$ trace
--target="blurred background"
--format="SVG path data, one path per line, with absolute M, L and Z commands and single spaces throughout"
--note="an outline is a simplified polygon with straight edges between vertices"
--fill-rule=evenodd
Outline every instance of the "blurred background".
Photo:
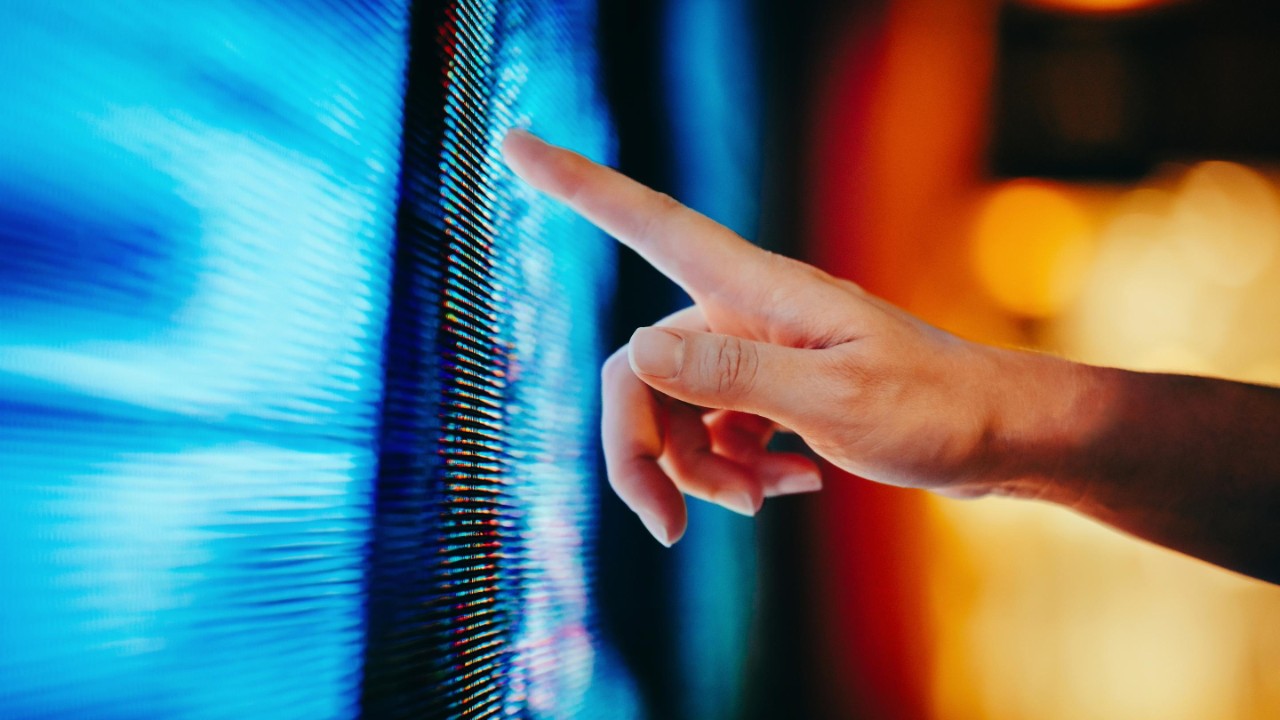
M 624 171 L 672 194 L 758 242 L 850 278 L 945 329 L 979 341 L 1044 350 L 1092 363 L 1280 384 L 1280 173 L 1280 13 L 1271 4 L 1225 0 L 884 0 L 857 2 L 737 0 L 602 3 L 602 49 Z M 832 471 L 820 496 L 769 501 L 756 525 L 703 505 L 693 508 L 690 534 L 674 551 L 659 550 L 607 492 L 602 526 L 601 613 L 656 717 L 1075 718 L 1265 718 L 1280 714 L 1280 590 L 1134 540 L 1053 506 L 1004 500 L 950 501 L 858 481 Z M 673 290 L 626 253 L 618 292 L 616 342 L 682 303 Z
M 955 502 L 829 473 L 822 494 L 772 500 L 755 520 L 692 500 L 688 535 L 671 551 L 656 544 L 599 473 L 596 369 L 604 352 L 688 301 L 654 270 L 509 174 L 497 148 L 510 126 L 526 126 L 673 195 L 765 247 L 816 263 L 963 337 L 1125 367 L 1280 383 L 1280 9 L 1244 0 L 209 0 L 197 3 L 0 3 L 0 366 L 0 717 L 7 718 L 557 718 L 1192 719 L 1280 717 L 1280 590 L 1123 536 L 1054 506 L 998 500 Z

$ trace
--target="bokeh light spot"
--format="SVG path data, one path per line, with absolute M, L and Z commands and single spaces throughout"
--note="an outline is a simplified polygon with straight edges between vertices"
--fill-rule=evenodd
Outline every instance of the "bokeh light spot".
M 1023 0 L 1023 4 L 1050 9 L 1092 13 L 1121 12 L 1149 9 L 1162 5 L 1172 4 L 1178 0 Z
M 1069 301 L 1077 290 L 1089 263 L 1093 228 L 1089 217 L 1081 206 L 1062 190 L 1041 181 L 1022 179 L 1008 182 L 994 189 L 981 205 L 973 231 L 973 264 L 982 286 L 1004 309 L 1020 315 L 1039 318 L 1053 316 Z
M 1255 171 L 1235 163 L 1211 161 L 1194 166 L 1186 175 L 1174 206 L 1170 226 L 1171 234 L 1187 265 L 1211 282 L 1231 287 L 1241 287 L 1256 278 L 1270 263 L 1280 242 L 1280 202 L 1267 180 Z

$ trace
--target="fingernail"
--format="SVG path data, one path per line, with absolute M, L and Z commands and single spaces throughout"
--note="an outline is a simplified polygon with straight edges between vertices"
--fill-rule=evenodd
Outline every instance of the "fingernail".
M 666 547 L 670 548 L 673 544 L 662 520 L 654 514 L 646 512 L 640 512 L 638 514 L 643 524 L 653 537 Z
M 512 127 L 508 129 L 506 136 L 507 138 L 518 136 L 528 138 L 537 139 L 537 137 L 527 130 L 519 127 Z
M 684 339 L 678 335 L 659 328 L 640 328 L 633 334 L 630 344 L 630 359 L 633 369 L 638 373 L 657 378 L 668 379 L 676 377 L 682 369 L 684 350 Z
M 782 495 L 812 492 L 822 489 L 822 480 L 820 475 L 816 473 L 803 473 L 784 477 L 775 485 L 775 492 Z
M 727 509 L 739 514 L 749 517 L 754 516 L 759 508 L 753 500 L 750 495 L 744 492 L 732 491 L 728 491 L 719 493 L 715 496 L 716 503 Z
M 533 141 L 540 142 L 539 138 L 526 130 L 519 128 L 510 128 L 500 144 L 500 151 L 504 160 L 509 163 L 512 158 L 510 154 L 510 141 L 514 140 Z
M 815 492 L 822 488 L 822 476 L 817 473 L 802 473 L 795 475 L 789 475 L 773 484 L 773 495 L 795 495 L 802 492 Z

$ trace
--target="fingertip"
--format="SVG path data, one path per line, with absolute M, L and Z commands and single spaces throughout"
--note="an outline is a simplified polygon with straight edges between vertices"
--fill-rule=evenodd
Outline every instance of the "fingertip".
M 540 142 L 537 136 L 525 128 L 517 127 L 513 127 L 509 128 L 502 142 L 502 146 L 504 153 L 509 146 L 532 142 Z
M 666 524 L 660 517 L 653 513 L 645 511 L 639 511 L 637 514 L 647 531 L 660 543 L 666 547 L 671 547 L 673 542 L 670 538 L 670 534 L 666 528 Z
M 665 546 L 670 547 L 683 535 L 687 521 L 687 511 L 683 495 L 655 461 L 649 458 L 637 457 L 609 469 L 609 481 L 623 503 L 635 513 L 652 536 Z
M 670 535 L 670 539 L 666 546 L 671 547 L 682 539 L 687 529 L 687 521 L 682 519 L 674 528 Z
M 713 498 L 715 503 L 731 511 L 746 517 L 754 517 L 762 507 L 763 501 L 763 495 L 758 495 L 745 491 L 731 490 L 717 493 Z
M 820 469 L 812 459 L 798 453 L 780 453 L 763 451 L 750 463 L 766 497 L 773 497 L 814 492 L 821 490 L 824 483 Z
M 670 380 L 676 378 L 682 369 L 684 354 L 684 340 L 682 336 L 671 329 L 660 327 L 641 327 L 634 332 L 628 346 L 628 360 L 632 369 L 637 375 L 662 380 Z
M 521 177 L 525 177 L 527 154 L 538 147 L 542 142 L 539 138 L 523 128 L 513 127 L 507 132 L 500 145 L 500 151 L 505 163 Z
M 771 494 L 775 496 L 789 495 L 815 492 L 822 489 L 823 483 L 820 473 L 814 472 L 803 472 L 784 476 L 775 481 L 769 489 Z
M 656 540 L 667 548 L 671 547 L 682 538 L 686 528 L 687 522 L 678 518 L 673 521 L 664 518 L 658 513 L 643 510 L 636 512 L 642 523 L 648 531 Z

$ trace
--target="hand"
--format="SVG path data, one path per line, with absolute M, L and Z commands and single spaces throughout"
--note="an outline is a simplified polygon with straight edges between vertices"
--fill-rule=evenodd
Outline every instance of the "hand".
M 797 432 L 816 453 L 843 469 L 874 481 L 968 495 L 985 491 L 976 484 L 994 417 L 984 386 L 999 373 L 995 349 L 966 342 L 930 326 L 858 287 L 803 263 L 761 250 L 709 219 L 613 171 L 521 131 L 511 131 L 502 149 L 510 168 L 530 184 L 560 200 L 635 251 L 682 287 L 696 303 L 652 327 L 637 330 L 628 345 L 609 358 L 603 369 L 603 439 L 609 479 L 616 492 L 659 541 L 669 546 L 683 534 L 687 518 L 682 493 L 718 503 L 741 514 L 753 515 L 767 496 L 820 489 L 818 467 L 805 456 L 765 451 L 770 436 L 781 427 Z

